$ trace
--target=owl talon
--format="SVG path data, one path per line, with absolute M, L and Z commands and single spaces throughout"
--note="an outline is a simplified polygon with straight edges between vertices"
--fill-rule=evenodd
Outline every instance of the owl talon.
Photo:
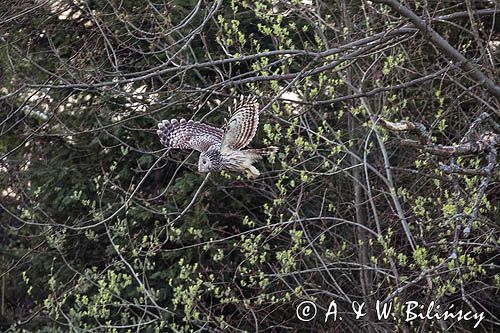
M 250 165 L 246 170 L 246 171 L 248 174 L 249 178 L 257 178 L 260 174 L 259 170 L 252 165 Z

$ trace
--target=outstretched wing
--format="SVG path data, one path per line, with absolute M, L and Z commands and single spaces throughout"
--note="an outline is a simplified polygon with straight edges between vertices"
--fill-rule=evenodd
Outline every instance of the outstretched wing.
M 239 101 L 234 105 L 234 112 L 231 117 L 225 128 L 221 146 L 221 152 L 232 150 L 240 150 L 249 144 L 255 135 L 256 133 L 259 121 L 259 106 L 257 101 L 254 97 L 248 96 L 241 96 Z
M 189 149 L 193 149 L 204 153 L 209 147 L 215 144 L 220 144 L 224 133 L 222 129 L 211 126 L 203 123 L 197 122 L 191 120 L 187 121 L 184 119 L 173 119 L 171 120 L 164 120 L 158 124 L 158 128 L 157 133 L 160 138 L 161 143 L 168 148 Z

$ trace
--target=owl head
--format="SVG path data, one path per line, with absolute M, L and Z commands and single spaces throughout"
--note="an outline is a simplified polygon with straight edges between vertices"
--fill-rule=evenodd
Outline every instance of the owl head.
M 210 149 L 205 152 L 202 152 L 200 155 L 198 165 L 198 171 L 200 172 L 204 172 L 204 173 L 212 171 L 217 171 L 221 169 L 222 165 L 221 152 L 217 149 Z

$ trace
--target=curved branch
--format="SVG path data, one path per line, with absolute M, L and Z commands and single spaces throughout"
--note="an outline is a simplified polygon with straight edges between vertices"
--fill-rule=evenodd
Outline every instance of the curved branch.
M 430 42 L 444 54 L 448 58 L 457 64 L 464 72 L 468 73 L 474 80 L 480 84 L 492 95 L 493 95 L 500 104 L 500 87 L 492 80 L 483 73 L 472 61 L 468 59 L 452 46 L 424 20 L 407 7 L 395 0 L 376 0 L 373 2 L 389 5 L 392 9 L 410 20 L 420 31 L 424 36 L 428 37 Z

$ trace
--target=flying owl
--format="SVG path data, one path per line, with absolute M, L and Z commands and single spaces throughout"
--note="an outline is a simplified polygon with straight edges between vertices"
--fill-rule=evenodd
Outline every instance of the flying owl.
M 244 149 L 251 141 L 256 133 L 259 121 L 259 106 L 257 100 L 253 97 L 240 97 L 239 101 L 235 101 L 234 109 L 229 120 L 223 128 L 214 127 L 197 121 L 181 119 L 163 120 L 158 126 L 157 133 L 162 144 L 168 148 L 193 149 L 201 152 L 198 164 L 198 171 L 203 172 L 217 171 L 224 169 L 231 171 L 243 172 L 247 171 L 254 177 L 260 176 L 260 171 L 251 164 L 277 151 L 277 147 L 272 146 L 258 149 Z

